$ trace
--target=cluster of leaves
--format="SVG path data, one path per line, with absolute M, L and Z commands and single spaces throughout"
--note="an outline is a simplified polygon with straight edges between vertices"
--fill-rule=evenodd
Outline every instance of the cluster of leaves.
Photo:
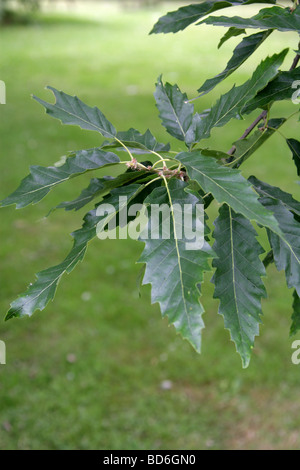
M 113 204 L 116 214 L 122 209 L 119 196 L 127 196 L 127 206 L 141 201 L 147 204 L 167 204 L 171 210 L 171 235 L 169 239 L 140 239 L 146 244 L 139 262 L 145 264 L 143 284 L 152 284 L 152 302 L 159 302 L 162 313 L 184 338 L 200 352 L 203 308 L 199 300 L 201 283 L 205 272 L 214 269 L 212 281 L 215 285 L 214 297 L 220 300 L 219 311 L 242 359 L 243 366 L 247 368 L 261 319 L 261 299 L 267 296 L 263 281 L 269 263 L 274 262 L 279 271 L 284 270 L 288 287 L 293 289 L 293 309 L 291 335 L 300 330 L 300 203 L 289 194 L 252 176 L 247 180 L 237 168 L 288 121 L 289 117 L 271 118 L 270 112 L 273 102 L 281 100 L 291 100 L 293 92 L 292 83 L 300 78 L 299 56 L 298 52 L 289 71 L 280 70 L 288 51 L 284 50 L 262 60 L 246 83 L 234 87 L 220 97 L 210 110 L 194 113 L 194 105 L 177 85 L 165 84 L 160 76 L 156 84 L 155 99 L 161 121 L 169 134 L 185 144 L 187 150 L 178 152 L 167 144 L 159 143 L 148 129 L 144 134 L 134 129 L 119 133 L 99 109 L 89 107 L 78 98 L 49 87 L 55 96 L 55 103 L 51 104 L 35 97 L 49 115 L 65 124 L 100 133 L 105 139 L 100 147 L 79 151 L 70 155 L 56 167 L 31 166 L 30 172 L 16 191 L 1 202 L 2 207 L 14 204 L 19 208 L 38 202 L 53 188 L 63 182 L 89 171 L 116 165 L 125 170 L 116 177 L 94 178 L 75 200 L 61 203 L 58 207 L 67 211 L 77 210 L 94 201 L 96 206 L 85 215 L 82 227 L 73 233 L 74 243 L 70 252 L 62 263 L 38 273 L 36 282 L 12 303 L 5 319 L 30 315 L 36 310 L 43 310 L 54 295 L 62 275 L 70 272 L 84 256 L 89 242 L 96 237 L 96 227 L 100 222 L 104 229 L 109 219 L 98 215 L 97 208 L 102 201 Z M 216 0 L 185 6 L 159 19 L 151 33 L 175 33 L 196 22 L 229 27 L 218 47 L 233 36 L 244 35 L 223 72 L 204 83 L 198 90 L 200 101 L 202 95 L 208 93 L 246 61 L 275 30 L 300 32 L 300 6 L 296 3 L 289 8 L 274 6 L 275 0 L 263 1 L 272 5 L 251 18 L 206 16 L 218 10 L 234 6 L 262 2 L 251 0 Z M 201 249 L 191 251 L 186 248 L 186 240 L 177 238 L 174 210 L 175 204 L 204 204 L 205 209 L 214 202 L 219 205 L 219 215 L 215 221 L 213 234 L 206 226 L 205 242 Z M 233 119 L 239 119 L 259 108 L 261 113 L 229 151 L 208 149 L 203 140 L 209 138 L 214 128 L 224 126 Z M 287 152 L 291 152 L 299 177 L 300 173 L 300 142 L 290 137 L 287 141 Z M 268 232 L 269 248 L 266 252 L 257 240 L 257 234 L 252 221 Z M 259 29 L 255 34 L 246 35 L 247 28 Z M 122 152 L 128 156 L 127 160 L 121 160 L 117 153 Z M 138 162 L 144 155 L 148 156 L 147 162 Z

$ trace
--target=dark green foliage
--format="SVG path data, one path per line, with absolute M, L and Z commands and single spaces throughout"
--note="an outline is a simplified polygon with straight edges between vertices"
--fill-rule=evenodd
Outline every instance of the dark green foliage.
M 296 166 L 298 176 L 300 176 L 300 142 L 295 139 L 287 139 L 287 141 L 288 145 L 292 152 L 294 162 Z
M 296 334 L 300 329 L 300 299 L 296 291 L 294 291 L 293 296 L 294 299 L 293 306 L 292 322 L 290 330 L 290 336 L 292 336 Z
M 263 250 L 256 238 L 256 233 L 250 222 L 240 214 L 235 213 L 229 206 L 223 205 L 220 210 L 219 216 L 215 223 L 214 236 L 215 240 L 214 249 L 218 257 L 212 262 L 216 270 L 213 280 L 215 287 L 214 297 L 220 299 L 219 313 L 224 316 L 225 327 L 229 329 L 232 339 L 235 343 L 237 350 L 241 356 L 244 368 L 248 366 L 254 344 L 254 337 L 258 335 L 261 311 L 261 298 L 266 296 L 266 291 L 262 279 L 265 274 L 265 269 L 259 257 Z
M 276 1 L 220 1 L 216 0 L 185 6 L 161 18 L 153 28 L 152 33 L 176 32 L 221 9 L 253 3 L 270 3 L 271 7 L 263 9 L 252 18 L 210 16 L 200 22 L 229 27 L 218 46 L 233 37 L 244 35 L 223 72 L 207 81 L 198 89 L 200 101 L 195 106 L 178 86 L 163 82 L 160 76 L 156 85 L 155 98 L 162 124 L 170 135 L 178 140 L 178 147 L 158 142 L 149 129 L 143 134 L 134 128 L 118 131 L 99 109 L 88 106 L 78 98 L 49 87 L 57 99 L 53 105 L 35 97 L 51 116 L 65 124 L 78 126 L 85 130 L 94 131 L 105 138 L 97 148 L 82 150 L 63 158 L 57 165 L 45 168 L 34 166 L 15 192 L 2 201 L 1 206 L 15 204 L 19 208 L 38 202 L 55 186 L 91 170 L 106 169 L 113 165 L 120 172 L 92 178 L 88 186 L 78 192 L 79 196 L 72 201 L 60 203 L 57 207 L 69 211 L 78 210 L 94 201 L 94 206 L 85 215 L 82 228 L 73 233 L 74 246 L 63 262 L 38 274 L 36 282 L 12 304 L 5 318 L 30 316 L 37 310 L 43 310 L 55 294 L 57 286 L 63 274 L 68 273 L 83 259 L 89 242 L 98 235 L 106 235 L 114 216 L 120 231 L 131 221 L 130 228 L 141 221 L 142 209 L 138 208 L 124 221 L 123 212 L 126 208 L 132 210 L 140 204 L 147 208 L 160 204 L 169 209 L 170 234 L 166 238 L 161 230 L 163 218 L 157 219 L 151 212 L 146 227 L 138 239 L 146 245 L 138 262 L 145 264 L 142 270 L 143 284 L 151 284 L 153 302 L 159 302 L 162 313 L 182 336 L 190 342 L 196 351 L 200 352 L 204 308 L 199 300 L 201 285 L 206 271 L 214 270 L 212 281 L 215 285 L 214 297 L 220 300 L 219 311 L 242 359 L 243 368 L 248 366 L 255 338 L 259 333 L 262 312 L 261 301 L 266 295 L 263 279 L 269 264 L 274 262 L 279 271 L 284 270 L 288 287 L 293 288 L 294 294 L 291 335 L 300 330 L 300 203 L 290 194 L 271 184 L 262 182 L 255 175 L 246 180 L 240 170 L 241 165 L 277 132 L 284 136 L 281 127 L 300 110 L 291 103 L 291 114 L 283 117 L 271 116 L 273 103 L 282 100 L 292 100 L 295 81 L 300 80 L 298 63 L 300 58 L 297 43 L 290 46 L 298 51 L 289 70 L 283 66 L 288 50 L 278 51 L 263 59 L 254 69 L 251 77 L 244 83 L 225 92 L 209 110 L 201 108 L 201 96 L 209 92 L 241 66 L 275 30 L 300 32 L 300 7 L 293 3 L 289 9 L 274 5 Z M 244 119 L 252 111 L 257 111 L 257 116 L 241 136 L 237 135 L 231 149 L 210 147 L 210 141 L 201 142 L 210 138 L 214 128 L 223 127 L 233 119 Z M 204 209 L 202 242 L 191 250 L 187 244 L 189 240 L 184 231 L 186 220 L 177 218 L 186 204 L 194 210 L 200 204 Z M 295 178 L 300 175 L 300 145 L 298 139 L 286 138 L 286 159 L 291 152 L 296 167 Z M 207 224 L 210 204 L 219 205 L 219 215 L 214 222 L 215 229 L 211 235 Z M 257 240 L 257 234 L 252 222 L 268 234 L 268 246 L 263 248 Z M 113 212 L 98 213 L 104 203 L 113 205 Z M 147 236 L 147 232 L 155 223 L 159 233 L 156 237 Z M 246 34 L 247 27 L 262 30 L 251 35 Z M 197 224 L 194 211 L 191 220 L 194 228 Z M 139 161 L 143 154 L 148 161 Z
M 212 1 L 207 1 L 197 4 L 188 5 L 180 8 L 175 12 L 171 12 L 159 19 L 159 20 L 154 26 L 151 33 L 167 33 L 171 32 L 175 33 L 184 29 L 191 24 L 194 23 L 203 17 L 218 10 L 227 8 L 232 6 L 245 5 L 255 3 L 269 3 L 274 4 L 277 0 L 240 0 L 228 1 L 210 0 Z
M 282 32 L 293 31 L 300 32 L 300 9 L 299 5 L 293 12 L 290 8 L 284 8 L 277 6 L 273 6 L 275 7 L 262 9 L 258 14 L 251 18 L 231 17 L 209 17 L 198 24 L 205 23 L 219 26 L 232 27 L 240 29 L 250 28 L 259 29 L 275 29 Z
M 199 93 L 204 94 L 208 93 L 210 91 L 222 81 L 228 77 L 244 63 L 267 38 L 271 34 L 272 30 L 265 32 L 261 32 L 250 36 L 246 36 L 236 48 L 234 49 L 232 58 L 231 58 L 223 72 L 222 72 L 215 77 L 206 81 L 198 90 Z

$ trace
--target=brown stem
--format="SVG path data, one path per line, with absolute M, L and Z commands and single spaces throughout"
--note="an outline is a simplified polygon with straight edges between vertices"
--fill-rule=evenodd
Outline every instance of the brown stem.
M 260 121 L 266 118 L 268 113 L 265 109 L 253 122 L 245 131 L 241 137 L 240 136 L 239 140 L 245 139 L 252 131 L 257 125 Z M 289 70 L 291 71 L 295 69 L 297 66 L 300 60 L 300 55 L 298 54 L 297 54 L 294 59 L 292 64 Z M 227 152 L 230 157 L 235 154 L 236 148 L 237 147 L 233 146 L 232 147 L 228 152 Z M 231 159 L 231 158 L 227 159 L 230 163 Z M 299 44 L 298 48 L 299 46 L 300 48 L 300 42 Z
M 290 71 L 296 68 L 300 60 L 300 55 L 298 54 L 297 54 L 294 59 L 293 63 L 290 69 Z M 300 47 L 300 42 L 299 45 Z
M 259 122 L 267 116 L 267 112 L 265 109 L 253 122 L 245 131 L 243 134 L 239 139 L 240 140 L 244 139 L 249 135 Z M 226 153 L 231 156 L 235 153 L 236 149 L 236 147 L 234 146 Z

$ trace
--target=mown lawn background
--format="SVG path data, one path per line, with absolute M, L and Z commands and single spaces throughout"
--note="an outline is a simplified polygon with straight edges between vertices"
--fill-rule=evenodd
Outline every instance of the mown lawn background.
M 298 449 L 300 444 L 299 428 L 300 422 L 300 368 L 291 363 L 292 341 L 289 337 L 292 294 L 284 285 L 284 276 L 270 266 L 266 282 L 269 298 L 263 301 L 264 318 L 250 367 L 242 371 L 240 360 L 218 313 L 218 302 L 212 299 L 213 286 L 209 283 L 211 272 L 202 290 L 202 301 L 205 307 L 202 355 L 198 355 L 161 318 L 158 305 L 150 306 L 150 288 L 142 288 L 140 299 L 136 281 L 140 268 L 136 263 L 143 245 L 133 241 L 96 240 L 90 247 L 85 261 L 61 281 L 55 301 L 44 311 L 36 313 L 32 318 L 0 323 L 0 338 L 7 344 L 7 366 L 0 366 L 0 449 Z M 31 25 L 5 27 L 0 30 L 1 46 L 0 77 L 7 85 L 7 104 L 0 109 L 0 199 L 12 192 L 27 173 L 30 165 L 51 165 L 69 151 L 95 146 L 103 140 L 97 134 L 66 126 L 46 116 L 42 107 L 31 99 L 31 93 L 52 102 L 52 95 L 43 88 L 48 84 L 71 94 L 75 94 L 88 104 L 98 106 L 120 131 L 133 126 L 143 132 L 149 127 L 159 140 L 174 142 L 160 125 L 153 94 L 155 80 L 161 72 L 164 79 L 177 84 L 193 98 L 202 82 L 222 70 L 237 39 L 233 39 L 217 50 L 218 40 L 226 30 L 206 27 L 193 27 L 177 35 L 147 35 L 160 14 L 179 6 L 168 3 L 144 10 L 131 10 L 105 3 L 91 11 L 52 12 L 38 15 Z M 81 225 L 84 209 L 78 213 L 54 212 L 47 218 L 43 218 L 56 203 L 75 197 L 91 178 L 105 173 L 95 171 L 60 186 L 38 205 L 17 211 L 12 207 L 2 209 L 0 215 L 1 255 L 0 312 L 3 319 L 10 302 L 34 279 L 34 273 L 62 260 L 71 246 L 70 233 Z M 276 135 L 244 165 L 243 174 L 247 176 L 253 173 L 269 183 L 280 186 L 297 196 L 296 174 L 291 156 L 281 135 Z M 292 47 L 285 66 L 289 67 L 298 38 L 292 34 L 274 34 L 240 70 L 210 94 L 195 102 L 198 111 L 207 108 L 234 83 L 241 84 L 250 76 L 258 60 L 287 46 Z M 235 121 L 225 129 L 216 129 L 207 145 L 225 151 L 242 133 L 248 123 Z M 296 117 L 281 129 L 286 136 L 295 137 L 300 133 Z M 273 116 L 294 112 L 296 107 L 289 102 L 274 106 Z M 216 206 L 210 212 L 212 222 L 218 211 Z M 184 148 L 175 143 L 175 151 Z M 248 15 L 257 10 L 251 6 Z

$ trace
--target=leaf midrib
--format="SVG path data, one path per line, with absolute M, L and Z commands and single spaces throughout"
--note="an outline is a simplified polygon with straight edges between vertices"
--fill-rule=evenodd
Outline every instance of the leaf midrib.
M 178 242 L 176 230 L 176 223 L 174 214 L 172 198 L 170 192 L 166 178 L 164 176 L 164 181 L 166 188 L 170 204 L 171 213 L 173 224 L 174 236 L 176 251 L 178 261 L 178 265 L 180 277 L 180 281 L 182 297 L 184 306 L 184 310 L 187 320 L 189 329 L 193 337 L 193 331 L 191 327 L 189 315 L 187 308 L 185 296 L 184 292 L 184 288 L 182 272 L 181 263 L 181 257 Z
M 236 308 L 237 317 L 239 326 L 240 332 L 242 332 L 242 329 L 240 321 L 239 312 L 238 302 L 237 298 L 235 280 L 235 265 L 233 236 L 233 230 L 232 223 L 233 221 L 231 208 L 228 206 L 229 211 L 230 235 L 231 250 L 232 272 L 232 279 L 234 296 L 234 300 Z
M 234 109 L 239 107 L 242 100 L 246 98 L 251 92 L 255 87 L 257 83 L 257 81 L 253 83 L 253 85 L 250 90 L 246 90 L 248 91 L 241 97 L 239 101 L 235 102 L 229 110 L 222 116 L 217 120 L 214 126 L 217 127 L 218 127 L 219 122 L 223 119 L 228 116 L 228 114 L 232 112 Z M 267 68 L 259 78 L 259 81 L 261 81 L 266 75 L 269 70 L 269 68 Z M 246 88 L 247 81 L 245 85 L 241 85 Z M 249 83 L 252 79 L 250 79 Z
M 179 120 L 179 116 L 177 116 L 177 114 L 174 106 L 173 106 L 169 97 L 166 90 L 165 89 L 165 93 L 170 106 L 173 113 L 176 121 L 179 126 L 180 129 L 182 134 L 185 140 L 186 135 L 181 124 Z
M 253 220 L 257 220 L 258 222 L 258 218 L 253 211 L 246 206 L 245 205 L 242 201 L 239 200 L 231 193 L 225 188 L 219 184 L 213 179 L 206 174 L 202 172 L 198 169 L 194 167 L 192 167 L 194 171 L 196 171 L 200 173 L 203 177 L 208 179 L 217 186 L 223 191 L 225 192 L 236 201 L 240 204 L 247 210 L 253 214 L 254 216 Z M 274 228 L 273 228 L 269 226 L 269 228 L 273 231 L 275 231 Z M 248 186 L 249 188 L 250 190 L 250 186 Z M 277 233 L 278 235 L 278 232 L 274 232 Z
M 108 134 L 112 139 L 115 136 L 105 129 L 100 127 L 99 125 L 96 125 L 89 120 L 86 120 L 76 114 L 72 113 L 73 112 L 68 111 L 60 106 L 56 102 L 54 105 L 50 105 L 62 111 L 68 115 L 69 115 L 76 118 L 76 119 L 80 120 L 85 123 L 92 126 L 93 127 L 103 135 L 102 132 L 104 132 Z M 40 100 L 38 98 L 38 101 L 44 101 L 42 102 L 47 104 L 46 108 L 48 115 L 49 113 L 50 108 L 49 107 L 49 103 L 44 102 L 46 101 Z M 80 103 L 81 110 L 87 115 L 86 113 Z M 91 109 L 98 110 L 98 108 L 97 108 L 93 108 Z
M 60 272 L 60 274 L 50 283 L 35 296 L 36 297 L 31 298 L 16 309 L 15 308 L 15 312 L 18 312 L 24 309 L 28 303 L 34 302 L 37 298 L 41 297 L 44 292 L 48 289 L 62 277 L 65 272 L 67 272 L 68 268 L 77 260 L 86 249 L 86 244 L 80 251 L 72 260 L 64 270 Z

